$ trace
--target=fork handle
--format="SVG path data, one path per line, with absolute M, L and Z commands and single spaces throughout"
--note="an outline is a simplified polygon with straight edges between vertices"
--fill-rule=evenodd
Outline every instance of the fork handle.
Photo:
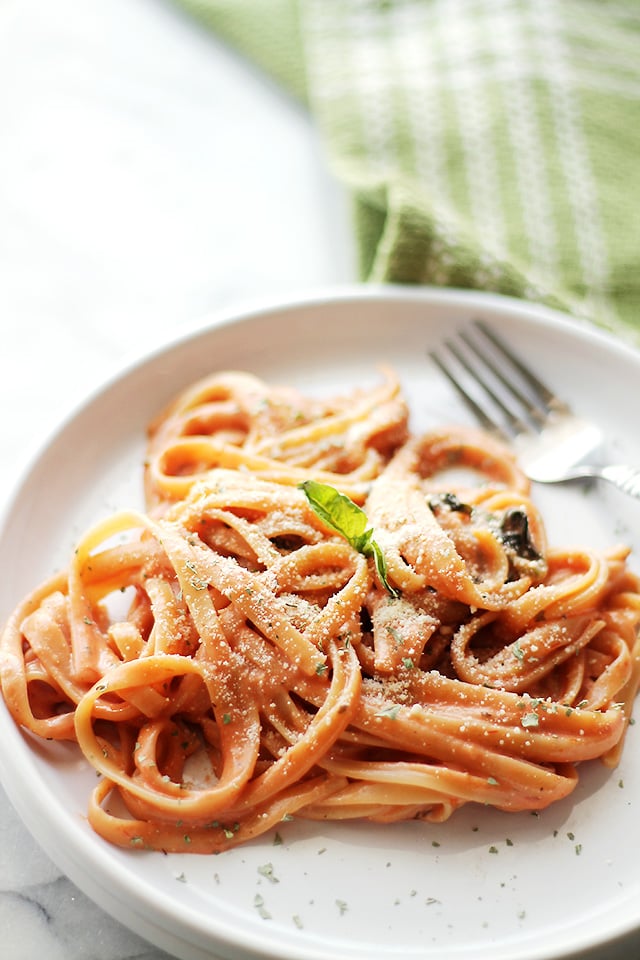
M 614 464 L 603 466 L 587 466 L 579 469 L 579 476 L 586 477 L 600 478 L 611 483 L 623 492 L 635 498 L 640 499 L 640 468 L 622 464 Z

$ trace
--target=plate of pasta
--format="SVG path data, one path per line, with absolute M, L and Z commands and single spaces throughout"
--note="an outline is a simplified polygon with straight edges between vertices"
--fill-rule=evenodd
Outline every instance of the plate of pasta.
M 632 708 L 640 677 L 640 505 L 603 486 L 531 486 L 510 450 L 477 429 L 427 355 L 452 329 L 480 316 L 541 371 L 558 393 L 603 427 L 617 459 L 640 462 L 634 394 L 640 373 L 638 352 L 611 336 L 546 308 L 474 292 L 356 287 L 248 310 L 202 324 L 120 370 L 67 419 L 34 460 L 4 513 L 0 593 L 1 775 L 6 791 L 43 847 L 85 892 L 131 928 L 182 960 L 393 960 L 552 960 L 617 956 L 640 945 L 640 869 L 633 843 L 640 800 L 640 767 Z

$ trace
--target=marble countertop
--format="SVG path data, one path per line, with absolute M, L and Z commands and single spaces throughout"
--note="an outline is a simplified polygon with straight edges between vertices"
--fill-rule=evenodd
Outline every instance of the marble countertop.
M 263 297 L 272 299 L 355 279 L 348 206 L 329 174 L 314 131 L 304 110 L 251 66 L 163 0 L 1 0 L 0 9 L 0 284 L 2 444 L 0 448 L 0 503 L 4 505 L 32 451 L 70 409 L 128 356 L 175 335 L 204 315 Z M 103 913 L 62 874 L 27 832 L 4 792 L 0 792 L 0 954 L 13 960 L 126 960 L 161 960 L 165 955 Z

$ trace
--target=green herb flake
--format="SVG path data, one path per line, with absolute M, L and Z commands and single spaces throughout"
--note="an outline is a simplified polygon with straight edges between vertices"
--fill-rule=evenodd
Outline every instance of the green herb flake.
M 185 566 L 194 576 L 189 579 L 190 584 L 196 591 L 206 590 L 210 583 L 205 579 L 200 577 L 196 565 L 191 561 L 186 561 Z
M 271 919 L 271 915 L 265 906 L 263 897 L 259 894 L 256 894 L 254 898 L 254 906 L 257 910 L 259 914 L 262 919 Z
M 533 711 L 523 715 L 521 719 L 521 725 L 526 728 L 533 728 L 539 726 L 539 718 L 538 714 Z
M 257 867 L 257 869 L 259 874 L 270 882 L 274 884 L 279 883 L 279 879 L 275 876 L 273 864 L 270 862 Z
M 380 711 L 375 714 L 376 717 L 389 719 L 394 720 L 396 719 L 400 710 L 400 706 L 396 704 L 387 707 Z
M 388 625 L 386 628 L 387 633 L 391 636 L 395 643 L 397 647 L 401 645 L 402 641 L 402 637 L 398 630 L 392 625 Z

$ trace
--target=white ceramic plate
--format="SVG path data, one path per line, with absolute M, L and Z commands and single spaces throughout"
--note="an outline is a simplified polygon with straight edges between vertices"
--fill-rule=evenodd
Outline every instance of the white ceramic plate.
M 628 957 L 639 950 L 640 902 L 638 733 L 632 727 L 621 767 L 611 774 L 597 763 L 585 768 L 575 795 L 535 817 L 466 806 L 443 825 L 284 824 L 280 846 L 269 836 L 218 857 L 170 855 L 114 850 L 94 835 L 83 820 L 87 795 L 95 779 L 71 745 L 38 743 L 20 734 L 2 706 L 0 717 L 0 773 L 7 792 L 42 846 L 85 892 L 132 929 L 184 960 L 267 958 L 283 960 L 544 960 L 572 957 L 611 958 L 622 941 Z M 6 512 L 1 538 L 0 619 L 35 584 L 68 561 L 77 536 L 89 523 L 121 506 L 141 506 L 141 470 L 146 422 L 182 387 L 215 368 L 240 368 L 311 391 L 331 391 L 377 380 L 376 366 L 382 361 L 396 367 L 411 402 L 415 428 L 467 418 L 425 352 L 470 316 L 481 315 L 505 334 L 557 390 L 606 429 L 615 458 L 640 462 L 637 404 L 640 358 L 626 346 L 550 311 L 497 297 L 453 292 L 359 288 L 219 320 L 149 354 L 106 384 L 61 427 L 29 469 Z M 536 489 L 553 541 L 570 545 L 630 542 L 640 558 L 640 506 L 612 490 Z M 271 863 L 274 883 L 260 871 Z

